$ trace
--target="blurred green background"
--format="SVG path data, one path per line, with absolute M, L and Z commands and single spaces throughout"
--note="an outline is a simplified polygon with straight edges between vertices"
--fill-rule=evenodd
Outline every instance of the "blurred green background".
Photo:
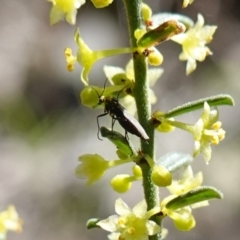
M 80 67 L 76 67 L 73 73 L 68 73 L 65 66 L 64 47 L 76 48 L 73 38 L 75 27 L 62 22 L 53 27 L 49 26 L 49 14 L 51 3 L 39 0 L 0 0 L 0 7 L 0 159 L 1 163 L 0 174 L 0 210 L 5 209 L 10 203 L 15 205 L 24 223 L 23 234 L 10 233 L 7 239 L 16 240 L 49 239 L 53 240 L 78 239 L 84 240 L 97 239 L 107 239 L 106 232 L 96 229 L 90 231 L 85 228 L 86 221 L 92 217 L 106 217 L 114 213 L 114 203 L 116 198 L 120 197 L 132 207 L 143 198 L 141 183 L 135 183 L 132 190 L 127 194 L 121 195 L 113 192 L 109 184 L 110 179 L 117 173 L 131 172 L 129 166 L 120 167 L 108 172 L 104 178 L 91 187 L 85 187 L 85 180 L 77 179 L 74 175 L 74 170 L 78 163 L 78 156 L 87 153 L 99 153 L 107 159 L 115 159 L 115 148 L 106 140 L 100 142 L 97 138 L 97 124 L 95 118 L 102 110 L 93 111 L 80 105 L 79 93 L 83 87 L 79 79 Z M 223 200 L 210 202 L 210 207 L 194 210 L 197 225 L 195 229 L 187 233 L 177 231 L 170 220 L 164 222 L 170 232 L 167 239 L 203 240 L 217 240 L 221 239 L 238 240 L 240 235 L 240 192 L 238 188 L 240 180 L 239 147 L 239 125 L 240 113 L 238 104 L 240 92 L 240 0 L 197 0 L 187 9 L 181 9 L 182 0 L 162 1 L 145 1 L 153 8 L 153 12 L 176 12 L 188 15 L 196 21 L 198 13 L 202 13 L 208 25 L 218 25 L 213 41 L 209 46 L 214 54 L 198 65 L 196 71 L 188 77 L 185 76 L 185 62 L 178 61 L 178 56 L 181 50 L 180 46 L 168 41 L 159 47 L 164 56 L 163 68 L 165 72 L 154 88 L 159 100 L 152 110 L 160 109 L 164 111 L 191 100 L 221 93 L 227 93 L 234 96 L 236 107 L 220 107 L 220 119 L 226 132 L 226 139 L 218 146 L 213 148 L 212 159 L 208 167 L 201 156 L 196 159 L 193 165 L 195 173 L 200 170 L 204 172 L 204 185 L 211 185 L 221 190 L 225 196 Z M 124 7 L 116 0 L 110 7 L 98 10 L 93 7 L 90 1 L 79 10 L 77 24 L 85 41 L 91 49 L 102 49 L 128 46 Z M 176 150 L 186 152 L 192 152 L 193 140 L 187 133 L 177 130 L 170 134 L 156 134 L 158 158 L 169 151 Z M 125 66 L 129 59 L 127 55 L 102 60 L 95 65 L 90 75 L 91 84 L 102 87 L 105 79 L 102 69 L 103 65 Z M 198 119 L 200 111 L 188 115 L 181 119 L 193 123 Z M 110 126 L 110 117 L 101 119 L 101 125 Z M 137 144 L 139 140 L 135 137 L 131 139 Z

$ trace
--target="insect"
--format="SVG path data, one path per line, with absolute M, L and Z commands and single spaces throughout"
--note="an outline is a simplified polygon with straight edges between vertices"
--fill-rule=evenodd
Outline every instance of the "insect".
M 119 102 L 117 98 L 108 96 L 106 97 L 102 95 L 103 93 L 99 96 L 99 105 L 104 104 L 104 106 L 105 104 L 104 113 L 98 116 L 97 115 L 98 133 L 98 138 L 101 140 L 99 136 L 99 131 L 100 127 L 99 122 L 99 118 L 104 116 L 108 114 L 112 117 L 112 130 L 116 120 L 118 121 L 121 126 L 125 129 L 125 136 L 127 140 L 128 138 L 127 132 L 128 134 L 128 132 L 135 135 L 139 137 L 143 140 L 149 140 L 149 136 L 147 134 L 144 129 L 138 121 L 138 120 L 133 117 Z

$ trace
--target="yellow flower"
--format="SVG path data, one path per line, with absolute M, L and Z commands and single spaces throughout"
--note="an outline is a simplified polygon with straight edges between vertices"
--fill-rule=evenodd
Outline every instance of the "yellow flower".
M 210 111 L 210 107 L 206 101 L 204 104 L 204 110 L 201 116 L 201 117 L 194 126 L 193 131 L 195 143 L 194 146 L 194 151 L 193 156 L 195 157 L 200 153 L 201 153 L 206 161 L 207 163 L 211 158 L 211 144 L 215 144 L 215 145 L 219 144 L 219 142 L 225 138 L 225 131 L 221 128 L 221 124 L 222 125 L 220 121 L 218 121 L 218 117 L 219 117 L 217 109 L 211 110 Z
M 0 212 L 0 239 L 6 239 L 7 231 L 11 231 L 20 232 L 22 231 L 22 221 L 19 217 L 17 212 L 16 211 L 14 206 L 12 205 L 10 205 L 7 210 Z
M 114 1 L 112 0 L 91 0 L 95 7 L 98 8 L 102 8 L 106 7 Z
M 108 168 L 115 167 L 115 166 L 130 162 L 133 160 L 130 158 L 122 160 L 118 160 L 106 161 L 104 158 L 97 154 L 86 154 L 79 157 L 79 161 L 81 162 L 77 167 L 75 171 L 76 176 L 80 178 L 86 178 L 87 180 L 87 185 L 91 185 L 100 179 L 105 173 Z
M 213 35 L 215 32 L 217 28 L 217 26 L 210 26 L 208 25 L 204 26 L 204 19 L 202 15 L 198 13 L 198 20 L 195 25 L 186 32 L 172 37 L 171 40 L 172 40 L 182 45 L 182 48 L 183 52 L 179 55 L 179 59 L 183 61 L 187 61 L 186 74 L 188 75 L 196 69 L 197 63 L 196 65 L 196 60 L 201 61 L 205 60 L 206 56 L 211 55 L 212 53 L 209 48 L 205 46 L 207 43 L 211 42 Z
M 165 122 L 169 124 L 176 127 L 189 132 L 192 133 L 195 141 L 194 144 L 194 149 L 193 156 L 195 157 L 200 153 L 202 154 L 204 158 L 207 163 L 211 158 L 211 144 L 215 144 L 216 145 L 225 138 L 225 132 L 221 127 L 222 123 L 218 120 L 219 115 L 218 114 L 218 110 L 216 109 L 211 110 L 210 107 L 206 101 L 204 104 L 204 109 L 202 114 L 200 118 L 196 123 L 195 125 L 188 124 L 180 122 L 174 121 L 168 119 L 164 119 Z
M 147 212 L 147 206 L 145 200 L 144 200 L 139 203 L 131 210 L 127 205 L 127 204 L 120 199 L 117 199 L 115 205 L 115 210 L 118 215 L 113 215 L 108 218 L 104 220 L 99 221 L 97 224 L 103 229 L 110 232 L 109 239 L 114 240 L 118 240 L 122 239 L 127 240 L 148 240 L 148 236 L 155 235 L 161 231 L 161 227 L 151 220 L 149 220 L 150 217 L 159 212 L 160 208 L 157 207 Z
M 119 67 L 109 66 L 105 66 L 104 68 L 104 72 L 106 76 L 111 82 L 112 83 L 116 84 L 116 79 L 120 78 L 120 82 L 123 78 L 126 82 L 126 86 L 128 84 L 130 88 L 133 88 L 135 80 L 133 64 L 133 60 L 131 59 L 127 64 L 125 70 Z M 153 68 L 148 70 L 148 83 L 151 88 L 161 76 L 163 72 L 163 68 Z M 126 107 L 129 112 L 133 115 L 136 113 L 136 107 L 134 98 L 130 95 L 127 95 L 127 96 L 120 100 L 121 104 L 125 107 Z M 149 89 L 149 100 L 151 104 L 155 104 L 157 102 L 157 98 L 154 92 L 150 87 Z
M 181 231 L 189 231 L 193 228 L 195 227 L 196 223 L 194 217 L 193 218 L 191 207 L 185 207 L 174 210 L 167 209 L 166 207 L 165 207 L 167 203 L 175 197 L 174 195 L 170 195 L 170 196 L 166 198 L 161 202 L 161 206 L 162 212 L 164 215 L 165 216 L 169 216 L 173 221 L 176 228 Z
M 195 227 L 195 220 L 192 214 L 192 208 L 207 206 L 208 205 L 208 201 L 204 201 L 188 206 L 181 208 L 176 209 L 174 210 L 168 209 L 165 207 L 168 202 L 177 196 L 184 194 L 202 185 L 203 179 L 202 173 L 200 172 L 194 175 L 191 166 L 188 166 L 184 171 L 180 180 L 174 180 L 171 185 L 167 187 L 170 192 L 173 195 L 170 195 L 162 200 L 161 205 L 164 216 L 168 216 L 173 219 L 175 227 L 180 230 L 183 231 L 188 231 Z
M 77 57 L 73 56 L 70 48 L 66 48 L 65 53 L 67 64 L 67 68 L 70 72 L 74 69 L 74 65 L 76 61 L 76 59 L 81 66 L 82 66 L 81 79 L 83 83 L 87 86 L 89 85 L 88 80 L 88 76 L 92 67 L 95 63 L 97 61 L 103 58 L 109 57 L 114 55 L 127 53 L 131 53 L 135 50 L 131 48 L 112 49 L 108 50 L 93 51 L 87 46 L 83 40 L 80 35 L 79 29 L 75 30 L 74 39 L 78 46 L 78 48 Z
M 79 9 L 81 5 L 85 4 L 85 0 L 47 0 L 53 3 L 53 6 L 51 10 L 50 17 L 50 21 L 51 25 L 53 25 L 65 18 L 66 18 L 66 21 L 70 24 L 75 25 L 76 21 L 77 9 Z
M 167 187 L 171 194 L 176 195 L 180 195 L 188 192 L 202 185 L 203 179 L 203 177 L 202 172 L 198 172 L 197 174 L 193 175 L 193 172 L 191 166 L 188 166 L 185 170 L 183 174 L 182 173 L 182 178 L 179 180 L 173 180 L 171 185 Z
M 192 4 L 194 0 L 184 0 L 183 3 L 183 8 L 185 8 L 190 4 Z

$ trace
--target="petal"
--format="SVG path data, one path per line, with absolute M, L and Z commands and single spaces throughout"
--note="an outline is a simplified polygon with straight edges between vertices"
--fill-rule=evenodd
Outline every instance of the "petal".
M 212 110 L 211 110 L 209 118 L 208 127 L 211 127 L 214 123 L 218 121 L 219 117 L 219 113 L 217 108 L 216 108 Z
M 61 8 L 60 8 L 56 5 L 52 7 L 50 14 L 50 24 L 53 25 L 62 20 L 63 18 L 64 20 L 65 14 L 62 10 Z
M 200 14 L 198 14 L 198 19 L 196 23 L 194 28 L 197 30 L 203 27 L 204 23 L 204 19 L 202 15 Z
M 203 156 L 206 161 L 206 163 L 211 159 L 211 155 L 212 149 L 211 151 L 210 143 L 206 142 L 203 144 L 202 144 L 200 152 L 201 152 Z
M 201 145 L 199 141 L 195 141 L 194 144 L 194 148 L 193 157 L 197 157 L 195 156 L 199 155 L 200 151 Z
M 142 201 L 138 203 L 138 204 L 133 207 L 132 211 L 134 214 L 135 215 L 140 218 L 142 218 L 146 215 L 147 209 L 147 205 L 145 200 L 142 200 Z
M 108 66 L 104 66 L 104 70 L 103 68 L 106 77 L 110 80 L 111 79 L 115 76 L 114 75 L 121 73 L 125 73 L 124 69 L 120 68 L 121 67 Z
M 114 233 L 109 234 L 108 237 L 109 240 L 119 240 L 120 234 L 121 233 L 112 232 Z
M 148 72 L 148 78 L 149 86 L 151 87 L 155 85 L 156 81 L 160 78 L 164 71 L 162 68 L 151 68 L 153 69 L 149 69 Z
M 186 69 L 186 74 L 188 75 L 193 72 L 196 68 L 197 67 L 196 60 L 192 58 L 188 58 Z
M 193 48 L 191 52 L 191 56 L 195 59 L 199 61 L 202 61 L 206 58 L 208 50 L 210 50 L 206 47 L 196 47 L 194 48 Z
M 132 59 L 127 63 L 126 68 L 126 74 L 128 78 L 128 79 L 133 80 L 135 78 L 134 71 L 133 60 Z
M 204 127 L 204 123 L 201 117 L 196 123 L 194 126 L 194 140 L 195 140 L 199 141 L 201 138 L 203 133 Z
M 212 41 L 213 37 L 214 34 L 217 28 L 217 26 L 204 26 L 206 27 L 202 28 L 199 34 L 201 41 L 205 41 L 203 42 L 208 43 Z
M 99 226 L 103 229 L 110 232 L 114 232 L 118 230 L 118 222 L 119 216 L 115 215 L 110 216 L 109 218 L 102 220 L 101 220 L 96 224 Z
M 155 104 L 157 102 L 157 98 L 153 90 L 151 89 L 149 89 L 149 100 L 151 104 Z
M 190 55 L 185 54 L 187 53 L 183 51 L 183 53 L 182 51 L 179 55 L 179 60 L 184 61 L 188 60 L 189 56 Z
M 125 202 L 120 198 L 116 200 L 115 205 L 115 211 L 118 215 L 123 216 L 125 216 L 131 213 L 131 210 Z
M 210 107 L 207 102 L 204 102 L 204 108 L 202 113 L 201 118 L 204 124 L 204 126 L 207 126 L 209 124 L 209 120 L 211 111 L 209 110 L 211 110 Z
M 172 37 L 171 36 L 171 40 L 178 43 L 182 45 L 182 42 L 183 44 L 187 37 L 187 34 L 183 33 L 176 35 Z
M 147 231 L 147 235 L 151 236 L 156 234 L 160 232 L 161 231 L 161 227 L 154 222 L 155 221 L 148 220 L 146 224 Z
M 71 10 L 73 11 L 67 13 L 66 17 L 66 21 L 70 24 L 75 25 L 76 21 L 77 10 L 75 9 Z

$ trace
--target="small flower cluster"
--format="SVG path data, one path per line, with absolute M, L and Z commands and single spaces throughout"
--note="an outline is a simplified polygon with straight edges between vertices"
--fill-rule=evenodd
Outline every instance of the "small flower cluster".
M 225 131 L 221 128 L 222 124 L 219 120 L 218 122 L 219 114 L 217 108 L 211 110 L 207 102 L 204 102 L 204 109 L 200 118 L 194 125 L 189 124 L 176 121 L 173 119 L 169 119 L 164 117 L 163 113 L 155 112 L 152 117 L 162 123 L 157 129 L 165 133 L 166 129 L 172 130 L 176 127 L 189 132 L 193 135 L 194 141 L 194 147 L 193 156 L 196 157 L 201 153 L 206 161 L 207 163 L 211 158 L 211 144 L 217 145 L 221 141 L 225 138 Z M 161 127 L 162 124 L 165 127 Z

